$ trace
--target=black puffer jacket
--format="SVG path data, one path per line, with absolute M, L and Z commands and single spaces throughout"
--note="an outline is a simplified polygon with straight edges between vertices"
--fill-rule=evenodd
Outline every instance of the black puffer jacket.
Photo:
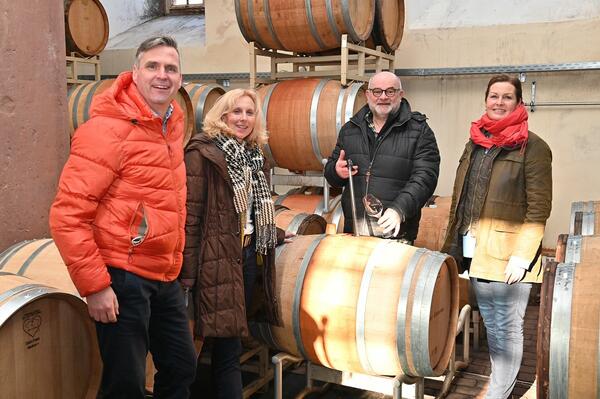
M 334 169 L 341 149 L 345 150 L 346 159 L 352 159 L 353 163 L 358 166 L 358 172 L 353 178 L 357 211 L 357 217 L 361 222 L 365 215 L 362 199 L 367 191 L 380 199 L 386 210 L 389 206 L 405 215 L 405 220 L 397 237 L 413 241 L 417 235 L 421 209 L 434 192 L 438 180 L 440 157 L 434 133 L 427 124 L 425 115 L 411 111 L 409 102 L 402 98 L 399 110 L 389 117 L 381 131 L 379 140 L 370 145 L 368 125 L 365 117 L 369 111 L 367 104 L 348 122 L 341 129 L 336 146 L 325 167 L 325 177 L 333 187 L 345 187 L 348 183 L 348 179 L 341 179 Z M 353 224 L 351 211 L 350 192 L 349 188 L 344 190 L 342 199 L 345 221 L 344 232 L 351 232 Z M 366 175 L 371 164 L 368 188 Z

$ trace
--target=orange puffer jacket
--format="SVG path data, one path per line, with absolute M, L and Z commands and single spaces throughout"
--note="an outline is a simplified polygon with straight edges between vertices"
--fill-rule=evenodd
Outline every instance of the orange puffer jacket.
M 176 102 L 172 102 L 174 110 L 167 124 L 167 133 L 162 134 L 162 117 L 155 116 L 141 96 L 132 80 L 132 72 L 125 72 L 119 76 L 111 88 L 94 99 L 91 110 L 91 119 L 79 128 L 73 138 L 70 155 L 61 175 L 57 195 L 50 211 L 50 226 L 52 235 L 77 289 L 84 297 L 108 287 L 111 282 L 107 265 L 127 270 L 144 278 L 161 281 L 171 281 L 177 278 L 181 268 L 185 221 L 186 178 L 182 147 L 184 122 L 182 110 Z

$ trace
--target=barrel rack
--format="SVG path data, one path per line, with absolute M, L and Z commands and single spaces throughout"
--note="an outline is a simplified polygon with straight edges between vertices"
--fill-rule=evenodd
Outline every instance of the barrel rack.
M 469 346 L 470 335 L 469 331 L 471 308 L 467 303 L 460 311 L 457 326 L 456 337 L 463 331 L 463 355 L 460 361 L 456 361 L 456 347 L 453 348 L 448 367 L 442 376 L 436 377 L 414 377 L 403 374 L 393 377 L 377 376 L 331 369 L 306 361 L 306 389 L 295 397 L 301 398 L 309 393 L 327 388 L 327 383 L 321 388 L 315 388 L 312 382 L 317 381 L 342 385 L 389 395 L 393 395 L 393 399 L 424 399 L 424 379 L 443 380 L 442 389 L 438 397 L 444 397 L 449 391 L 452 382 L 458 371 L 467 367 L 470 361 Z M 298 358 L 284 352 L 280 352 L 271 358 L 274 365 L 274 399 L 283 399 L 283 368 L 291 363 L 298 363 L 306 360 Z
M 98 56 L 94 56 L 89 58 L 83 58 L 75 54 L 77 53 L 71 53 L 71 56 L 66 56 L 67 78 L 67 84 L 81 84 L 88 83 L 92 81 L 97 81 L 101 79 L 100 66 L 100 61 Z M 80 72 L 80 68 L 87 65 L 91 65 L 94 70 L 94 80 L 84 79 L 79 79 Z
M 284 79 L 314 77 L 325 77 L 332 76 L 339 77 L 342 85 L 347 85 L 349 81 L 368 81 L 369 77 L 366 72 L 367 67 L 377 72 L 384 70 L 394 71 L 395 56 L 382 51 L 381 46 L 377 46 L 375 50 L 348 42 L 348 38 L 345 33 L 341 38 L 340 54 L 330 55 L 301 55 L 285 51 L 259 48 L 255 42 L 249 42 L 250 68 L 250 86 L 255 88 L 257 84 L 265 84 Z M 271 65 L 270 78 L 266 79 L 257 78 L 257 56 L 269 57 Z M 285 64 L 291 65 L 291 71 L 280 71 L 279 66 Z

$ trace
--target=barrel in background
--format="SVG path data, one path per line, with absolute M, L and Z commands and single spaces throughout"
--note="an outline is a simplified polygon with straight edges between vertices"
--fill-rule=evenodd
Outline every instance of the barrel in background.
M 281 205 L 275 205 L 275 220 L 276 226 L 289 233 L 300 235 L 324 234 L 327 223 L 323 217 L 319 215 L 311 213 L 307 213 L 297 210 L 293 210 Z
M 294 79 L 261 87 L 258 92 L 263 104 L 263 109 L 269 132 L 269 142 L 265 149 L 265 154 L 273 165 L 295 171 L 323 171 L 322 160 L 330 156 L 335 146 L 340 128 L 367 102 L 362 83 L 354 83 L 344 88 L 339 81 L 327 79 Z
M 191 102 L 193 112 L 193 132 L 198 133 L 202 131 L 203 121 L 206 114 L 213 106 L 220 96 L 224 94 L 225 90 L 221 85 L 214 84 L 186 83 L 182 86 L 188 94 Z
M 107 15 L 104 8 L 99 0 L 64 0 L 65 30 L 67 55 L 70 55 L 72 51 L 83 56 L 93 56 L 99 54 L 105 47 L 107 43 L 109 35 L 109 24 Z
M 55 399 L 70 398 L 77 399 L 82 398 L 91 399 L 96 397 L 100 380 L 101 366 L 94 325 L 89 317 L 85 303 L 78 297 L 23 277 L 0 271 L 0 345 L 1 349 L 0 366 L 2 373 L 1 397 L 12 398 L 42 398 Z
M 403 37 L 405 20 L 405 9 L 404 0 L 376 0 L 375 7 L 375 18 L 372 33 L 365 46 L 374 48 L 379 45 L 387 52 L 391 53 L 396 50 L 399 46 Z
M 67 95 L 68 103 L 67 101 L 70 136 L 72 137 L 76 129 L 90 118 L 90 111 L 94 97 L 111 87 L 115 79 L 107 79 L 75 86 L 71 87 Z M 183 145 L 185 146 L 191 137 L 194 131 L 194 112 L 190 98 L 186 90 L 182 86 L 178 91 L 175 97 L 175 101 L 179 104 L 182 110 L 184 118 L 184 138 Z
M 344 226 L 344 217 L 341 202 L 341 195 L 331 198 L 328 205 L 324 203 L 324 196 L 319 194 L 295 193 L 295 190 L 291 190 L 287 194 L 272 197 L 276 206 L 284 206 L 290 209 L 310 214 L 315 214 L 321 216 L 325 219 L 326 223 L 334 225 L 337 233 L 342 233 Z
M 414 243 L 415 246 L 425 248 L 436 251 L 440 251 L 443 245 L 447 228 L 451 202 L 451 196 L 444 197 L 434 196 L 421 211 L 421 216 L 418 233 Z
M 238 25 L 243 36 L 249 42 L 255 42 L 263 48 L 286 50 L 301 53 L 313 53 L 340 47 L 342 34 L 348 34 L 350 41 L 357 43 L 366 40 L 372 31 L 375 13 L 375 0 L 347 0 L 341 1 L 319 0 L 306 1 L 302 0 L 273 0 L 269 1 L 247 0 L 235 0 L 235 9 Z
M 381 375 L 397 375 L 401 372 L 412 375 L 440 375 L 446 368 L 452 351 L 458 316 L 458 279 L 456 265 L 452 258 L 440 253 L 412 247 L 395 241 L 369 237 L 356 237 L 345 235 L 296 236 L 293 241 L 279 249 L 276 262 L 278 273 L 276 292 L 284 326 L 263 328 L 258 336 L 276 348 L 334 369 Z

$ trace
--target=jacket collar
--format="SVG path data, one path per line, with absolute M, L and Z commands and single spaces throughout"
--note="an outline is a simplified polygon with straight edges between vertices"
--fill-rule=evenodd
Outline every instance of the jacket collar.
M 214 143 L 210 137 L 203 132 L 193 136 L 187 145 L 185 151 L 194 150 L 199 151 L 205 159 L 214 164 L 217 170 L 224 178 L 229 179 L 229 174 L 224 154 Z
M 399 109 L 388 117 L 388 120 L 382 130 L 387 130 L 388 127 L 392 127 L 399 126 L 407 122 L 411 117 L 411 113 L 412 113 L 410 105 L 406 98 L 402 98 Z M 349 120 L 357 126 L 361 126 L 364 123 L 366 123 L 366 115 L 370 110 L 368 104 L 366 104 Z

